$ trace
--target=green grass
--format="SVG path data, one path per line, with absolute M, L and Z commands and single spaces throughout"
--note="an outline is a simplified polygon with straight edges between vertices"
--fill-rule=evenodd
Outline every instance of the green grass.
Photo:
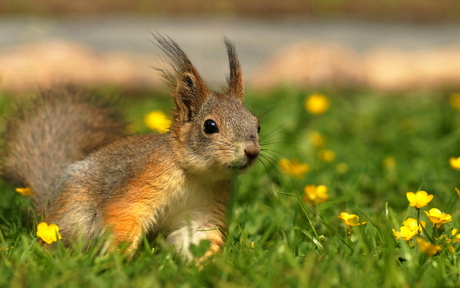
M 49 250 L 39 244 L 35 232 L 37 220 L 26 200 L 8 183 L 0 182 L 0 287 L 264 287 L 458 287 L 460 283 L 459 243 L 451 243 L 458 251 L 450 252 L 447 245 L 436 255 L 430 257 L 421 252 L 413 241 L 394 240 L 391 228 L 398 230 L 406 218 L 417 216 L 416 210 L 408 205 L 405 192 L 425 190 L 434 195 L 434 199 L 424 210 L 434 207 L 452 215 L 453 221 L 444 226 L 444 234 L 449 235 L 452 228 L 460 228 L 458 206 L 459 198 L 453 188 L 460 187 L 459 172 L 449 167 L 449 157 L 460 156 L 460 112 L 449 106 L 448 93 L 410 93 L 403 95 L 388 95 L 367 91 L 332 91 L 324 93 L 331 99 L 331 108 L 323 115 L 309 115 L 302 104 L 309 92 L 283 88 L 263 94 L 247 92 L 247 106 L 261 118 L 264 166 L 261 162 L 236 180 L 229 216 L 228 238 L 222 254 L 214 256 L 208 264 L 201 268 L 183 262 L 165 243 L 161 236 L 151 241 L 145 239 L 132 260 L 117 254 L 100 255 L 97 242 L 94 249 L 82 250 L 79 243 L 67 248 L 58 243 L 56 250 Z M 127 111 L 134 130 L 146 132 L 141 119 L 149 110 L 170 108 L 169 97 L 145 97 L 129 101 Z M 301 196 L 306 184 L 326 185 L 331 199 L 315 207 L 302 201 Z M 276 164 L 280 158 L 298 159 L 311 167 L 301 180 L 284 174 Z M 350 234 L 338 217 L 341 212 L 354 213 L 369 224 L 353 228 Z M 316 130 L 326 138 L 325 147 L 317 148 L 308 141 L 308 133 Z M 332 149 L 337 156 L 331 163 L 318 160 L 319 149 Z M 423 238 L 428 241 L 433 229 L 422 212 L 420 219 L 428 222 Z M 346 172 L 336 169 L 344 164 L 349 168 Z M 384 165 L 393 158 L 395 165 Z

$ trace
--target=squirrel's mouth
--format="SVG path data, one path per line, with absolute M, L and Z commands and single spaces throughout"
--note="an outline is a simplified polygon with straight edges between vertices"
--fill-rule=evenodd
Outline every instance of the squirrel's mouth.
M 247 164 L 242 165 L 244 164 L 236 165 L 231 165 L 229 168 L 232 170 L 236 170 L 240 171 L 244 170 L 249 167 L 249 163 L 245 163 Z
M 246 161 L 242 162 L 242 161 L 235 163 L 229 166 L 229 169 L 237 171 L 241 171 L 244 170 L 249 167 L 254 163 L 255 163 L 257 158 L 253 158 L 251 159 L 246 159 Z

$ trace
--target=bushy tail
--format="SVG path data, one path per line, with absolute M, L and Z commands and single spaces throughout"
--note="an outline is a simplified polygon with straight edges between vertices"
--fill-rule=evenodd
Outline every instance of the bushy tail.
M 73 88 L 65 87 L 45 91 L 28 101 L 18 105 L 17 109 L 12 114 L 8 116 L 4 136 L 4 143 L 2 151 L 2 176 L 21 187 L 31 187 L 33 194 L 31 198 L 38 213 L 44 212 L 48 201 L 54 197 L 53 184 L 59 176 L 61 170 L 72 162 L 83 158 L 90 153 L 114 141 L 124 133 L 125 126 L 115 109 L 108 104 L 108 102 Z

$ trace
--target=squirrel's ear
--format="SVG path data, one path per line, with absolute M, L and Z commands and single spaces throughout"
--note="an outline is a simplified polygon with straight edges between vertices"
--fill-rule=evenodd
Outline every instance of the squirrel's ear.
M 204 101 L 208 97 L 209 93 L 201 77 L 185 53 L 176 42 L 170 38 L 155 34 L 152 34 L 158 43 L 158 45 L 169 59 L 174 70 L 174 73 L 159 69 L 165 79 L 173 90 L 173 95 L 176 105 L 175 120 L 181 122 L 187 122 L 191 121 L 199 108 Z
M 238 56 L 236 50 L 234 46 L 228 38 L 224 38 L 224 40 L 227 50 L 229 61 L 230 74 L 228 78 L 228 93 L 243 102 L 244 96 L 244 82 Z
M 198 74 L 194 68 L 193 71 L 187 72 L 177 75 L 176 80 L 175 91 L 173 92 L 173 96 L 175 101 L 176 107 L 175 118 L 181 122 L 187 122 L 192 121 L 199 108 L 209 93 L 206 88 L 201 78 Z

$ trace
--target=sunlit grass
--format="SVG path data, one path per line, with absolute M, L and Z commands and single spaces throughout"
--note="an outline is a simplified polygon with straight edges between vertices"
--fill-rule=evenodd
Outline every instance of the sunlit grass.
M 145 238 L 132 261 L 123 255 L 102 253 L 103 242 L 93 244 L 93 248 L 83 249 L 83 243 L 76 243 L 69 247 L 58 244 L 55 250 L 47 249 L 37 242 L 36 226 L 41 220 L 31 212 L 29 203 L 8 183 L 0 182 L 0 287 L 82 287 L 207 287 L 455 287 L 460 285 L 460 273 L 458 231 L 460 227 L 458 205 L 460 198 L 455 189 L 460 187 L 459 171 L 451 167 L 450 159 L 460 157 L 460 111 L 452 106 L 449 93 L 420 93 L 408 95 L 387 95 L 366 91 L 318 91 L 327 99 L 328 107 L 320 114 L 311 114 L 306 110 L 305 101 L 314 91 L 303 91 L 284 88 L 266 93 L 247 92 L 246 104 L 261 120 L 262 156 L 257 164 L 235 182 L 228 222 L 229 226 L 227 241 L 221 255 L 216 255 L 207 265 L 200 267 L 184 263 L 165 243 L 162 235 L 153 240 Z M 130 131 L 149 132 L 143 120 L 150 111 L 160 110 L 170 114 L 171 105 L 167 96 L 153 98 L 149 96 L 128 101 L 126 112 L 132 123 Z M 422 190 L 435 197 L 421 207 L 411 207 L 406 192 Z M 310 168 L 294 175 L 279 165 L 282 159 L 291 164 L 306 165 Z M 446 214 L 432 214 L 446 220 L 438 226 L 427 217 L 433 207 Z M 412 235 L 411 240 L 396 239 L 392 229 Z M 338 217 L 345 212 L 351 224 L 355 220 L 362 225 L 349 225 Z M 426 227 L 420 228 L 420 221 L 426 221 Z M 447 222 L 446 213 L 453 219 Z

